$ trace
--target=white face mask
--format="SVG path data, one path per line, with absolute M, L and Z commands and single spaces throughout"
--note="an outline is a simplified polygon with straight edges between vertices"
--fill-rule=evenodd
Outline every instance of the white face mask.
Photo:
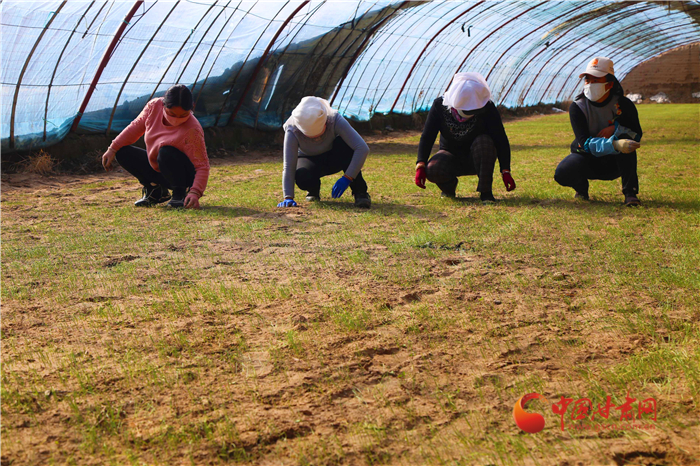
M 608 91 L 606 88 L 607 83 L 593 83 L 589 84 L 584 84 L 584 94 L 589 100 L 593 101 L 597 101 L 601 99 Z

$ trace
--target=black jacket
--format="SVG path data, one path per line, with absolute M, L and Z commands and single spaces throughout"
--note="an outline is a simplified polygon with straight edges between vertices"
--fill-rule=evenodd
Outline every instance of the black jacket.
M 588 122 L 584 113 L 574 100 L 569 109 L 569 113 L 571 125 L 575 135 L 575 139 L 571 145 L 571 153 L 590 154 L 584 150 L 585 143 L 588 139 L 597 137 L 597 134 L 590 134 Z M 624 96 L 619 96 L 618 101 L 620 113 L 616 118 L 620 125 L 624 126 L 636 132 L 641 138 L 642 132 L 637 111 L 634 103 Z M 604 102 L 600 103 L 590 101 L 589 104 L 596 107 L 601 107 L 607 105 L 612 97 L 612 94 Z M 586 97 L 578 96 L 576 100 Z
M 458 156 L 469 156 L 469 150 L 475 138 L 485 133 L 491 137 L 496 147 L 500 170 L 510 170 L 510 145 L 499 113 L 493 102 L 489 101 L 485 107 L 485 111 L 462 123 L 456 120 L 449 110 L 443 105 L 443 97 L 435 99 L 427 117 L 418 148 L 418 162 L 427 162 L 438 133 L 440 133 L 440 150 L 444 150 Z

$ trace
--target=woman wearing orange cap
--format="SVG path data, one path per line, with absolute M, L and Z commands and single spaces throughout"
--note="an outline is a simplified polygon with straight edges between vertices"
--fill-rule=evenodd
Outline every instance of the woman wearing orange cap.
M 455 197 L 459 176 L 470 175 L 478 175 L 477 190 L 483 203 L 491 203 L 495 201 L 492 191 L 493 175 L 496 159 L 498 159 L 503 180 L 508 192 L 515 189 L 516 185 L 510 173 L 510 145 L 499 112 L 492 101 L 489 88 L 483 77 L 477 73 L 457 73 L 444 96 L 435 99 L 427 118 L 419 144 L 416 169 L 415 184 L 424 190 L 426 180 L 436 183 L 441 190 L 443 197 Z M 440 133 L 440 150 L 428 160 L 433 144 Z
M 571 154 L 562 160 L 557 167 L 554 177 L 559 184 L 573 188 L 576 192 L 575 199 L 589 200 L 589 180 L 613 180 L 621 177 L 625 206 L 637 206 L 641 204 L 637 196 L 639 189 L 637 171 L 637 156 L 636 151 L 640 146 L 642 131 L 635 105 L 624 94 L 622 87 L 614 75 L 613 61 L 604 57 L 599 57 L 592 60 L 580 77 L 584 78 L 584 92 L 576 97 L 569 110 L 571 124 L 576 138 L 571 145 Z
M 283 127 L 285 131 L 283 161 L 283 187 L 284 199 L 277 207 L 293 207 L 297 205 L 294 199 L 294 184 L 307 192 L 306 201 L 316 201 L 320 200 L 321 177 L 344 171 L 343 175 L 336 181 L 332 189 L 332 198 L 339 198 L 349 186 L 355 199 L 355 207 L 370 208 L 371 202 L 361 170 L 369 152 L 369 148 L 363 139 L 337 111 L 333 110 L 325 99 L 311 96 L 303 98 Z

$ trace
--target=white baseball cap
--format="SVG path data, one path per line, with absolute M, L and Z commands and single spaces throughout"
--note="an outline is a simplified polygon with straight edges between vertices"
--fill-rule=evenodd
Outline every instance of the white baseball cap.
M 580 74 L 579 77 L 580 78 L 584 77 L 584 75 L 591 75 L 597 77 L 602 77 L 608 74 L 614 75 L 613 61 L 611 59 L 604 57 L 596 57 L 589 62 L 584 73 Z
M 491 93 L 487 83 L 481 74 L 474 72 L 468 72 L 464 73 L 457 73 L 454 77 L 452 82 L 443 97 L 443 104 L 448 107 L 454 108 L 459 111 L 466 112 L 470 112 L 481 109 L 488 103 L 491 98 Z
M 328 117 L 333 110 L 327 100 L 312 96 L 308 96 L 303 98 L 297 106 L 292 112 L 292 120 L 294 125 L 306 136 L 317 136 L 323 132 Z

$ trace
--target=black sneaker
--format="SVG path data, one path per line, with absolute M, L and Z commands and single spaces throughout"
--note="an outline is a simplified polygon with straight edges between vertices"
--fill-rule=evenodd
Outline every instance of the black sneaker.
M 484 205 L 495 204 L 496 200 L 492 193 L 493 192 L 484 192 L 480 194 L 480 199 Z
M 589 201 L 590 199 L 588 194 L 584 194 L 577 192 L 576 191 L 575 198 L 576 200 Z
M 453 199 L 456 198 L 456 190 L 459 180 L 455 178 L 454 182 L 449 184 L 444 184 L 438 185 L 441 189 L 441 198 L 449 198 Z
M 168 201 L 171 197 L 168 189 L 160 185 L 154 186 L 144 186 L 142 192 L 143 195 L 141 199 L 137 200 L 134 205 L 137 207 L 148 207 L 156 205 L 160 203 Z
M 354 205 L 359 208 L 368 209 L 371 207 L 371 199 L 369 195 L 370 194 L 365 193 L 365 194 L 356 195 L 354 196 L 355 200 Z
M 317 193 L 308 192 L 306 198 L 304 199 L 308 202 L 316 202 L 320 201 L 320 195 L 321 194 Z
M 626 195 L 624 203 L 625 206 L 632 207 L 636 207 L 641 206 L 641 202 L 637 197 L 636 195 Z
M 175 187 L 173 190 L 172 199 L 168 202 L 167 206 L 173 208 L 184 208 L 184 202 L 187 192 L 187 188 Z

